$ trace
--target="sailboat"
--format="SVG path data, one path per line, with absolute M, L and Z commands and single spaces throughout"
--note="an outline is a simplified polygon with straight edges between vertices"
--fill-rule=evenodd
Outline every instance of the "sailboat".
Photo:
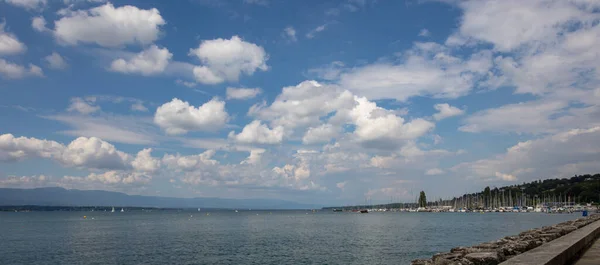
M 125 212 L 123 208 L 122 208 L 120 212 Z
M 114 207 L 112 207 L 111 213 L 114 213 L 115 211 Z

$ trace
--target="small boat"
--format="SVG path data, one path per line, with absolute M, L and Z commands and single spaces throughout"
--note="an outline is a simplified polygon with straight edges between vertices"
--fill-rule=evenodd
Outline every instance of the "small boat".
M 238 213 L 238 210 L 235 210 L 235 213 Z
M 360 210 L 360 213 L 368 213 L 368 210 Z
M 341 212 L 344 210 L 340 209 L 333 209 L 333 212 Z
M 122 208 L 120 212 L 125 212 L 123 208 Z
M 115 211 L 114 207 L 112 207 L 111 213 L 114 213 Z

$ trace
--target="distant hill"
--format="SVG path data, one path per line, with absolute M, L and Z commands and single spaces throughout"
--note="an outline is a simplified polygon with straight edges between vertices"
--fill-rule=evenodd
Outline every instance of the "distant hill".
M 15 205 L 65 206 L 104 206 L 127 207 L 145 207 L 168 208 L 210 208 L 233 209 L 307 209 L 319 208 L 322 206 L 303 204 L 283 200 L 265 199 L 232 199 L 210 198 L 184 198 L 129 195 L 123 193 L 97 190 L 69 190 L 62 188 L 54 187 L 52 188 L 20 189 L 0 188 L 0 206 Z

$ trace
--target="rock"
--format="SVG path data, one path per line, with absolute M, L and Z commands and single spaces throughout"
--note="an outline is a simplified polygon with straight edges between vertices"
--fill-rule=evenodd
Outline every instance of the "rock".
M 446 259 L 445 260 L 453 261 L 461 259 L 464 255 L 463 253 L 437 253 L 439 254 L 435 254 L 432 259 L 434 262 L 434 263 L 438 260 Z
M 469 260 L 465 258 L 463 258 L 463 259 L 455 261 L 452 265 L 474 265 L 474 263 Z
M 416 259 L 411 262 L 411 265 L 433 265 L 433 262 L 431 260 L 427 259 Z
M 551 241 L 561 236 L 560 235 L 559 233 L 542 233 L 544 234 L 540 234 L 540 238 L 545 239 L 545 242 Z
M 481 252 L 477 253 L 471 253 L 466 255 L 465 258 L 466 259 L 470 261 L 475 265 L 496 265 L 500 263 L 501 262 L 501 258 L 499 257 L 498 253 L 494 252 Z
M 500 247 L 500 244 L 499 244 L 495 242 L 488 242 L 486 243 L 482 243 L 478 245 L 474 246 L 475 248 L 486 249 L 496 249 Z
M 433 261 L 433 265 L 450 265 L 454 264 L 453 261 L 447 259 L 439 258 Z

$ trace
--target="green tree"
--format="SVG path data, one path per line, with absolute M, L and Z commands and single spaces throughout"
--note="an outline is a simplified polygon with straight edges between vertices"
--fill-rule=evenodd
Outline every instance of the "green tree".
M 423 191 L 420 192 L 418 203 L 419 201 L 419 207 L 425 207 L 427 206 L 427 202 L 425 192 Z
M 489 207 L 490 203 L 491 194 L 491 190 L 490 190 L 489 186 L 486 186 L 484 190 L 484 197 L 485 203 L 484 207 Z

